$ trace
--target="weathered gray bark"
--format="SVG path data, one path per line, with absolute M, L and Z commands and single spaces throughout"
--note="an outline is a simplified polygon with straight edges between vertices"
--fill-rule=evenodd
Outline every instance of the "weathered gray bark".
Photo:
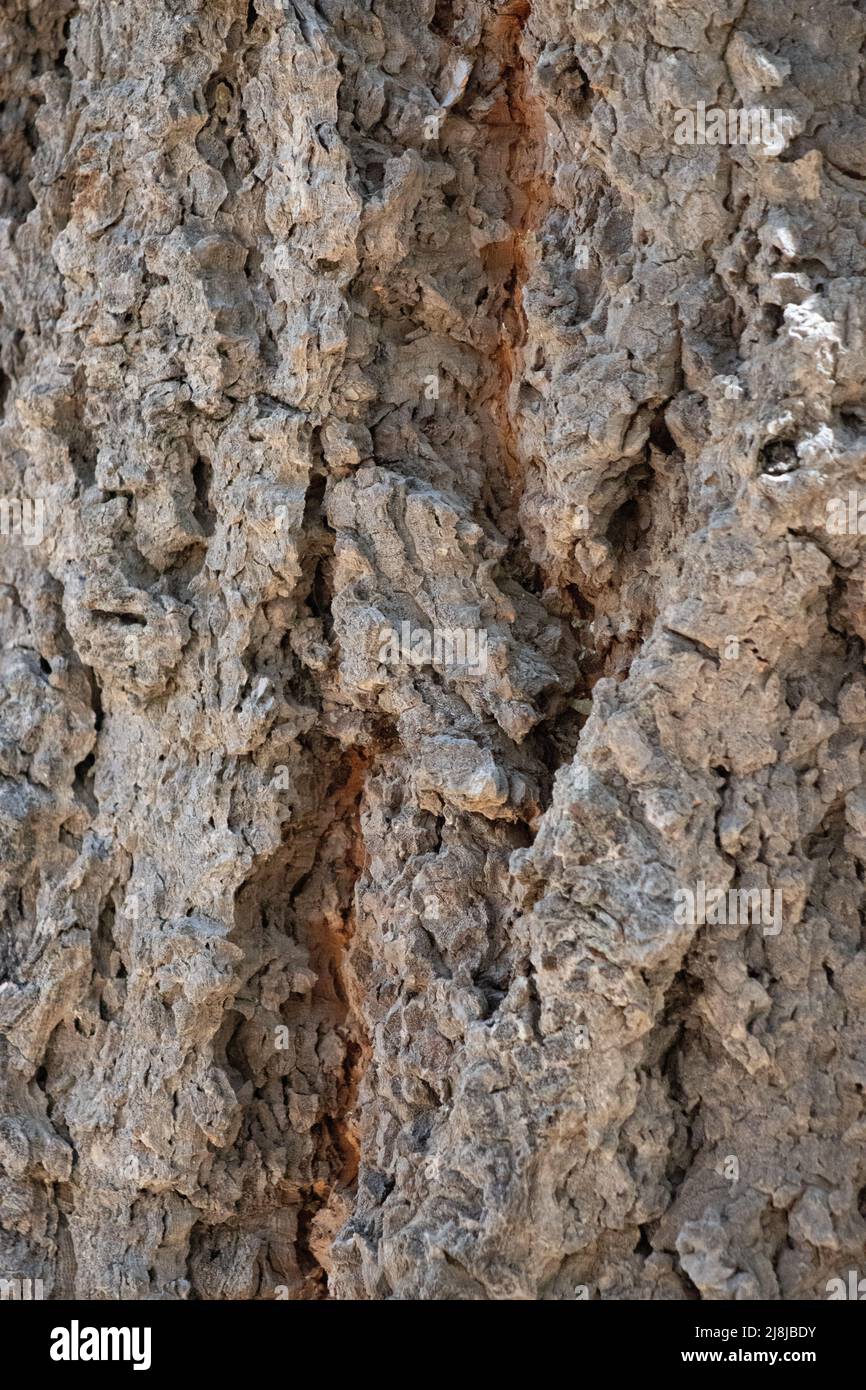
M 863 1263 L 866 956 L 861 919 L 866 841 L 866 567 L 859 529 L 828 526 L 829 508 L 866 482 L 864 13 L 845 0 L 376 0 L 5 0 L 0 22 L 1 495 L 44 504 L 44 533 L 3 537 L 0 745 L 4 911 L 0 1005 L 0 1275 L 43 1278 L 48 1297 L 189 1298 L 825 1298 L 827 1280 Z M 674 112 L 698 105 L 784 109 L 779 145 L 677 144 Z M 484 631 L 488 668 L 381 661 L 382 629 Z M 781 931 L 753 921 L 682 923 L 674 905 L 699 884 L 782 892 Z

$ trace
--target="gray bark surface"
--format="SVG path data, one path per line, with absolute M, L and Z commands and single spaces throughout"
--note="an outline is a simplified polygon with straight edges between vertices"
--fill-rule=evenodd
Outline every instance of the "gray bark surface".
M 862 921 L 866 856 L 866 563 L 856 489 L 866 498 L 866 213 L 865 12 L 839 0 L 118 0 L 5 0 L 0 15 L 0 488 L 3 510 L 0 684 L 0 1277 L 41 1278 L 51 1299 L 821 1299 L 829 1280 L 866 1267 L 866 953 Z M 675 112 L 698 107 L 783 111 L 776 143 L 678 143 Z M 681 921 L 675 905 L 699 886 L 780 894 L 780 929 L 757 920 Z M 382 630 L 483 633 L 484 670 L 436 659 L 382 660 Z

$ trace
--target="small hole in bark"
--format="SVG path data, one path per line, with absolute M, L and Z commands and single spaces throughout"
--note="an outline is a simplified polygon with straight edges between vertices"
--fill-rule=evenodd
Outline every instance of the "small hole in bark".
M 614 513 L 607 528 L 607 538 L 614 550 L 620 552 L 634 547 L 638 533 L 639 506 L 636 499 L 630 498 L 619 507 Z
M 122 626 L 146 626 L 146 619 L 142 616 L 137 614 L 120 612 L 113 612 L 105 610 L 93 609 L 90 615 L 95 619 L 115 622 Z
M 634 1248 L 634 1253 L 647 1257 L 653 1254 L 653 1248 L 647 1233 L 647 1226 L 645 1225 L 640 1227 L 640 1236 L 638 1241 Z
M 453 9 L 452 0 L 436 0 L 431 28 L 437 33 L 446 36 L 450 36 L 453 25 Z
M 210 505 L 210 496 L 213 474 L 211 464 L 206 458 L 199 456 L 193 466 L 192 475 L 195 490 L 196 500 L 194 507 L 194 516 L 205 535 L 209 536 L 213 534 L 215 527 L 214 512 Z
M 650 441 L 664 454 L 670 455 L 676 451 L 676 445 L 670 433 L 663 414 L 659 412 L 652 424 L 650 431 Z
M 76 780 L 84 781 L 94 764 L 95 758 L 92 751 L 79 763 L 75 767 L 75 774 Z
M 774 440 L 763 447 L 759 456 L 760 472 L 772 476 L 780 476 L 793 471 L 799 466 L 796 452 L 793 442 L 789 440 Z

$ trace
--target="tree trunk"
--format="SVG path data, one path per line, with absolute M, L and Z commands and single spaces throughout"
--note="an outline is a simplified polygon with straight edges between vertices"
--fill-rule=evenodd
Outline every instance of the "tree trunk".
M 866 1061 L 864 681 L 866 481 L 864 131 L 858 82 L 866 16 L 847 0 L 419 0 L 6 0 L 0 23 L 0 240 L 2 665 L 0 779 L 4 905 L 0 999 L 0 1276 L 41 1278 L 51 1299 L 825 1299 L 828 1280 L 862 1264 Z

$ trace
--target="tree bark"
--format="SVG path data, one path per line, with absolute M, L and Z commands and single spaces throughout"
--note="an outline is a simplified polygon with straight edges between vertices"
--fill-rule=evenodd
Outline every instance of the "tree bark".
M 42 1278 L 47 1296 L 107 1299 L 814 1299 L 863 1260 L 866 1160 L 864 645 L 866 483 L 864 11 L 843 0 L 560 0 L 6 0 L 0 22 L 0 483 L 3 645 L 0 696 L 0 835 L 4 897 L 0 999 L 0 1276 Z M 740 113 L 758 113 L 758 139 L 741 140 Z

